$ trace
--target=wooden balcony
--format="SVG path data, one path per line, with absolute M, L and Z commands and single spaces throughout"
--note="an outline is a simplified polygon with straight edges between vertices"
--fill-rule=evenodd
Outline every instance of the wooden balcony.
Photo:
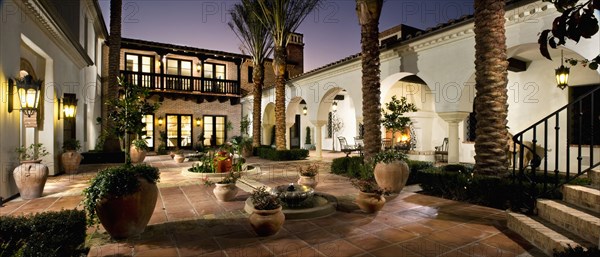
M 165 74 L 136 72 L 120 70 L 120 74 L 126 81 L 143 86 L 149 89 L 151 93 L 172 93 L 179 94 L 196 95 L 232 97 L 240 97 L 241 95 L 240 81 L 234 80 L 212 79 L 200 77 L 182 76 Z

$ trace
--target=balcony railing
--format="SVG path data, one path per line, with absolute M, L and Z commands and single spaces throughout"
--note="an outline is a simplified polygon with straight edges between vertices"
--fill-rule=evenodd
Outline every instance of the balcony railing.
M 201 94 L 222 95 L 233 95 L 238 96 L 241 94 L 239 81 L 235 80 L 212 79 L 199 77 L 184 76 L 165 74 L 150 73 L 126 71 L 122 70 L 119 72 L 127 82 L 137 84 L 154 91 L 164 91 Z

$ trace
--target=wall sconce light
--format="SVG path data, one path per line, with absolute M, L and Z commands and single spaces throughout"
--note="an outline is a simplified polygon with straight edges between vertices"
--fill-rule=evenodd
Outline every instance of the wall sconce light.
M 202 125 L 202 120 L 200 118 L 196 118 L 195 122 L 196 120 L 196 126 L 199 127 Z
M 77 99 L 69 97 L 63 99 L 63 111 L 65 118 L 73 118 L 76 116 L 77 104 Z
M 337 110 L 337 102 L 334 101 L 332 105 L 332 110 L 335 111 Z
M 559 68 L 555 69 L 556 78 L 557 82 L 557 87 L 558 87 L 562 90 L 564 90 L 568 85 L 568 80 L 569 76 L 570 68 L 564 66 L 563 53 L 562 49 L 561 52 L 561 65 Z
M 16 79 L 16 85 L 21 105 L 21 111 L 29 117 L 36 112 L 39 105 L 39 100 L 42 80 L 34 80 L 31 75 L 28 75 L 23 78 Z M 12 101 L 9 102 L 9 110 L 13 109 L 12 108 Z M 9 79 L 9 88 L 11 83 Z M 9 89 L 9 94 L 12 93 Z
M 307 115 L 307 108 L 305 105 L 302 110 L 303 115 Z
M 163 117 L 158 117 L 158 125 L 161 126 L 163 125 L 163 120 L 164 122 Z
M 196 66 L 197 72 L 201 72 L 202 66 L 200 62 L 198 62 Z

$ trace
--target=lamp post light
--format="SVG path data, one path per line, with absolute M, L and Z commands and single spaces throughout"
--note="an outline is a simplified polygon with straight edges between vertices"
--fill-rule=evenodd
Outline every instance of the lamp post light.
M 561 65 L 559 68 L 555 69 L 555 73 L 557 82 L 557 87 L 558 87 L 562 90 L 564 90 L 568 85 L 568 80 L 569 76 L 570 68 L 564 66 L 563 53 L 562 49 L 561 52 Z

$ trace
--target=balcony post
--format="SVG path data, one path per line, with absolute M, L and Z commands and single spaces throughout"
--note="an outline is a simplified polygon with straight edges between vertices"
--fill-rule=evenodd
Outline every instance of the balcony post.
M 241 67 L 244 61 L 244 59 L 242 58 L 240 58 L 239 62 L 236 62 L 237 68 L 237 82 L 238 82 L 235 88 L 235 92 L 233 92 L 237 95 L 240 95 L 241 93 Z
M 162 62 L 162 60 L 164 56 L 164 54 L 159 54 L 159 60 L 161 64 L 159 69 L 160 71 L 159 88 L 162 90 L 164 90 L 164 78 L 165 80 L 164 73 L 164 67 L 166 64 Z

